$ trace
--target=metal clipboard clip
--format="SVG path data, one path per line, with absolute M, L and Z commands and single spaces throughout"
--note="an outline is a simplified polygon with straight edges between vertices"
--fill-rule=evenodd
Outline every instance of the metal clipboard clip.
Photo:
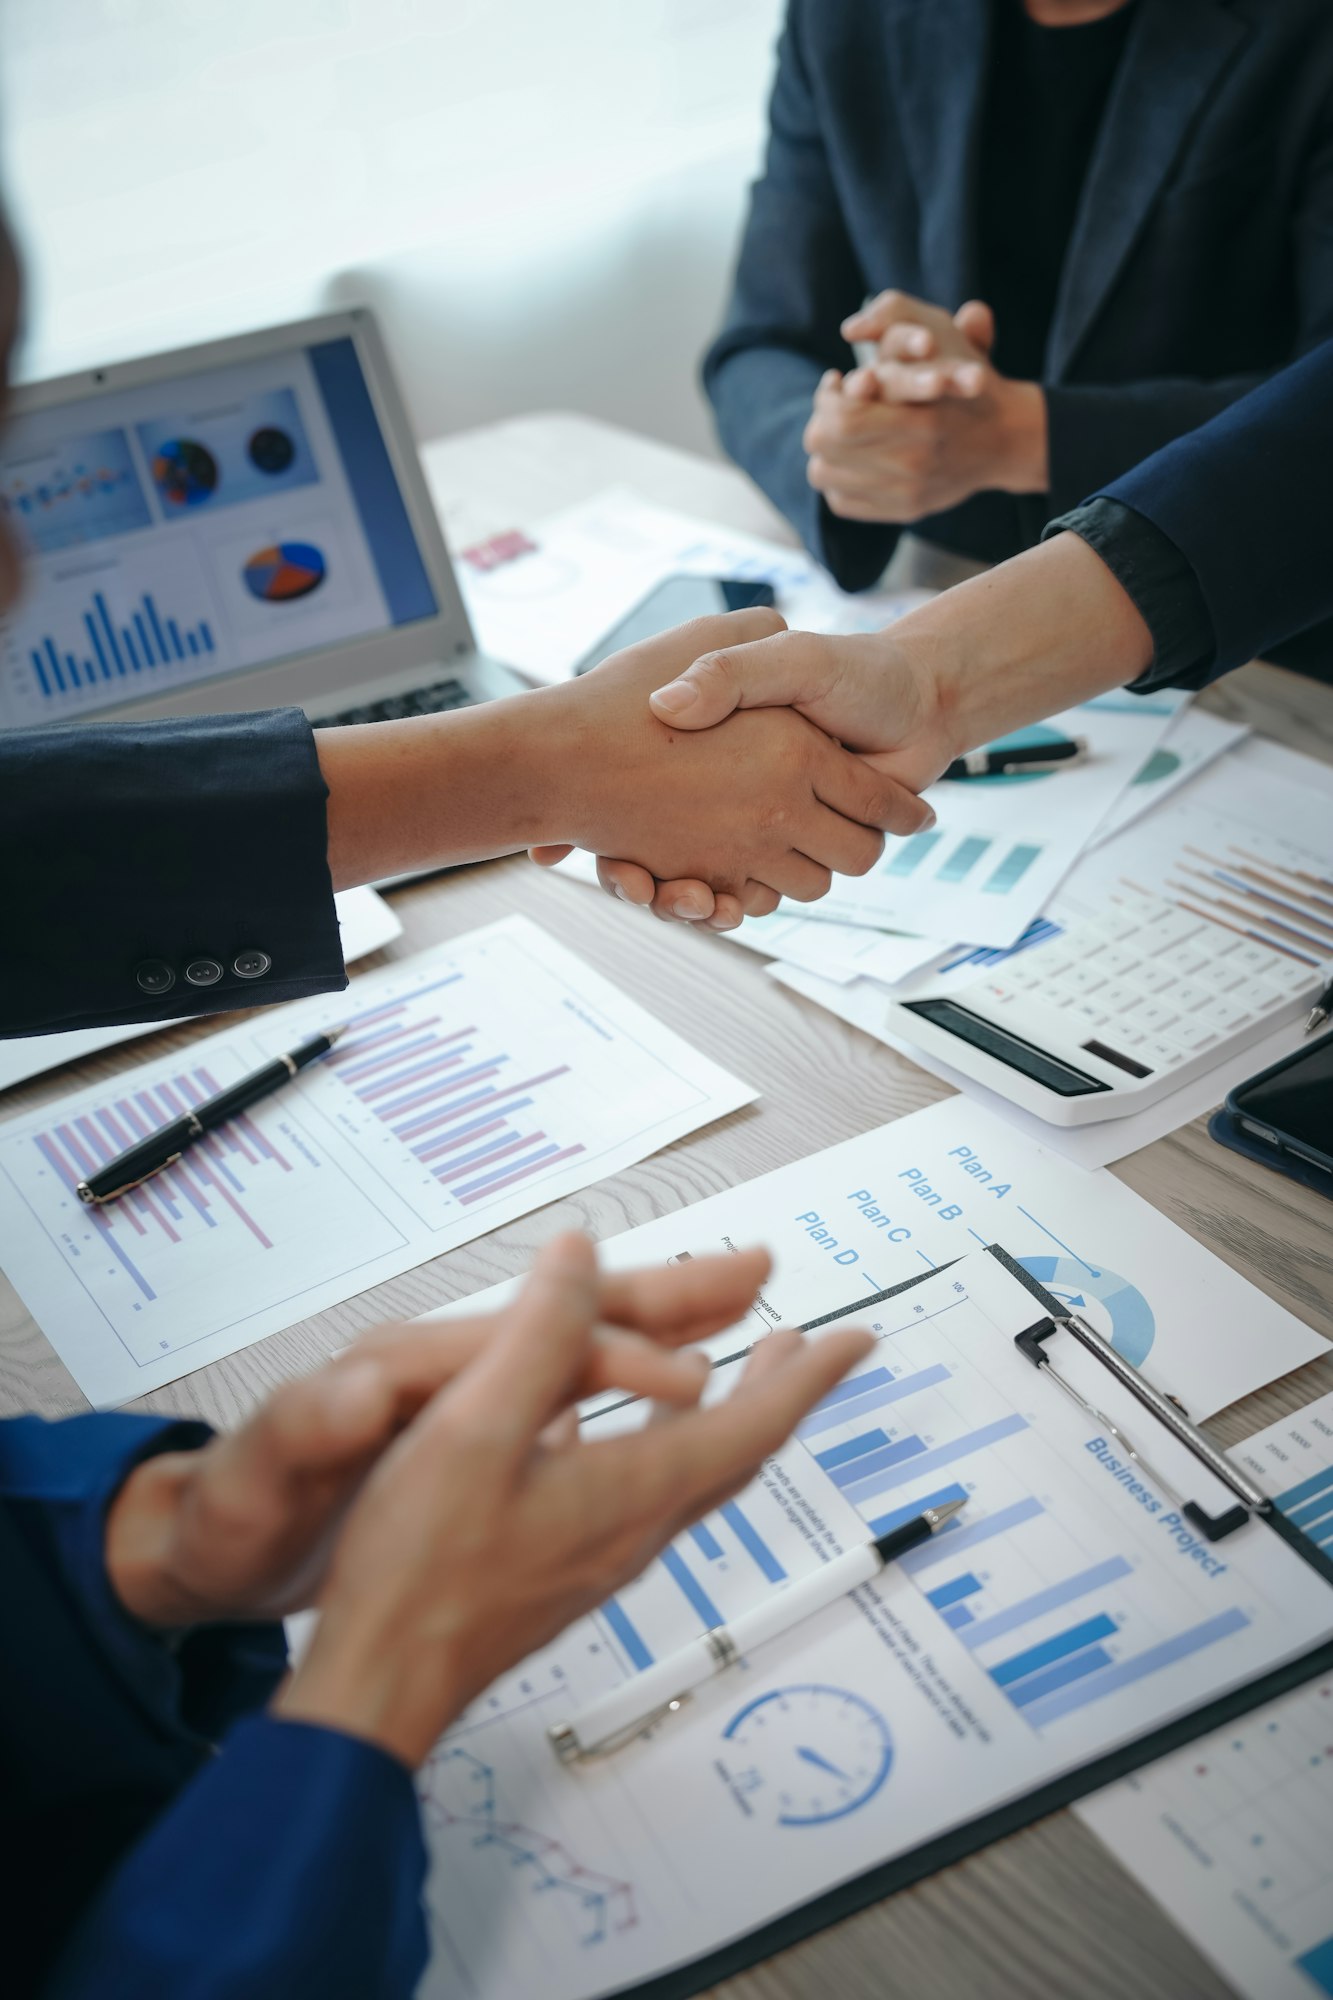
M 1245 1526 L 1252 1516 L 1268 1514 L 1272 1502 L 1227 1456 L 1216 1448 L 1172 1401 L 1153 1386 L 1104 1336 L 1076 1313 L 1062 1307 L 996 1244 L 987 1251 L 1041 1301 L 1047 1315 L 1014 1337 L 1015 1346 L 1025 1359 L 1059 1386 L 1084 1412 L 1094 1417 L 1125 1454 L 1168 1497 L 1182 1515 L 1211 1544 Z M 1196 1502 L 1185 1499 L 1168 1479 L 1152 1466 L 1113 1419 L 1084 1396 L 1054 1365 L 1044 1345 L 1059 1331 L 1068 1333 L 1112 1374 L 1118 1382 L 1183 1444 L 1217 1479 L 1238 1497 L 1235 1505 L 1214 1516 Z

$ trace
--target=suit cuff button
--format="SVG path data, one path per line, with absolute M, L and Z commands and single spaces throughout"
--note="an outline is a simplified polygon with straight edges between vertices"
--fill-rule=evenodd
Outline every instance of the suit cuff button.
M 140 963 L 135 969 L 135 982 L 143 992 L 154 997 L 164 994 L 174 986 L 177 974 L 168 963 L 159 959 L 149 959 Z
M 256 979 L 265 975 L 272 967 L 271 955 L 257 948 L 240 951 L 233 961 L 232 970 L 235 975 L 243 979 Z
M 187 964 L 184 975 L 187 982 L 196 987 L 206 987 L 217 983 L 223 976 L 223 965 L 217 960 L 210 957 L 200 957 Z

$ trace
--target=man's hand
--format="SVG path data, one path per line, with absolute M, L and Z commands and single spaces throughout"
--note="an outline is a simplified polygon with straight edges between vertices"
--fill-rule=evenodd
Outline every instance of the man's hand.
M 846 751 L 805 718 L 776 709 L 736 714 L 720 732 L 681 734 L 650 710 L 647 696 L 708 650 L 782 632 L 783 622 L 774 611 L 752 610 L 694 622 L 622 652 L 579 680 L 546 692 L 542 752 L 549 768 L 542 781 L 556 796 L 543 817 L 558 831 L 537 846 L 538 859 L 556 859 L 572 845 L 632 862 L 662 880 L 689 879 L 731 895 L 747 912 L 773 906 L 779 894 L 810 902 L 829 891 L 832 873 L 864 874 L 883 850 L 880 829 L 902 834 L 917 830 L 929 815 L 914 795 Z
M 559 1423 L 587 1370 L 599 1302 L 595 1257 L 585 1238 L 563 1237 L 547 1246 L 520 1298 L 501 1315 L 502 1327 L 452 1383 L 438 1393 L 376 1466 L 344 1524 L 320 1600 L 321 1622 L 308 1653 L 276 1700 L 279 1714 L 366 1737 L 413 1767 L 422 1761 L 442 1730 L 495 1679 L 631 1580 L 679 1531 L 743 1487 L 804 1415 L 873 1345 L 868 1335 L 841 1331 L 807 1346 L 798 1334 L 779 1332 L 761 1342 L 740 1384 L 725 1400 L 610 1437 Z
M 317 1373 L 279 1388 L 241 1429 L 200 1449 L 152 1457 L 131 1474 L 109 1512 L 105 1546 L 109 1577 L 123 1605 L 146 1623 L 165 1627 L 274 1617 L 310 1604 L 322 1583 L 339 1524 L 374 1464 L 428 1401 L 477 1360 L 507 1321 L 505 1312 L 431 1323 L 386 1326 L 369 1333 Z M 590 1295 L 597 1323 L 568 1382 L 572 1399 L 613 1387 L 666 1404 L 693 1404 L 708 1373 L 702 1356 L 670 1350 L 723 1330 L 741 1318 L 770 1269 L 763 1252 L 695 1259 L 685 1267 L 601 1279 Z
M 804 436 L 809 481 L 841 518 L 907 525 L 958 504 L 980 490 L 1044 491 L 1047 483 L 1045 400 L 1038 385 L 1009 381 L 989 361 L 995 331 L 992 310 L 980 301 L 968 301 L 954 316 L 906 294 L 891 290 L 845 321 L 842 330 L 847 340 L 875 344 L 875 360 L 845 376 L 832 369 L 821 379 Z

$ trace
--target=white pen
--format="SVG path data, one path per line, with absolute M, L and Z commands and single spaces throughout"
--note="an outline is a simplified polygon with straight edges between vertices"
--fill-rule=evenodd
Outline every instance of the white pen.
M 886 1566 L 926 1540 L 960 1511 L 966 1500 L 959 1498 L 926 1510 L 897 1529 L 847 1551 L 805 1577 L 789 1583 L 727 1625 L 719 1625 L 586 1706 L 570 1720 L 550 1727 L 547 1735 L 558 1758 L 567 1762 L 611 1753 L 690 1700 L 690 1692 L 750 1653 L 882 1573 Z

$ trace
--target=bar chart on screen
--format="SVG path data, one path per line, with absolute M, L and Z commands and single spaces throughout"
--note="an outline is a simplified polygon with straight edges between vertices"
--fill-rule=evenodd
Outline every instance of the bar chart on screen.
M 623 1166 L 748 1100 L 754 1093 L 689 1048 L 526 920 L 509 919 L 360 982 L 354 1001 L 338 993 L 277 1010 L 204 1043 L 188 1061 L 158 1062 L 8 1126 L 0 1138 L 0 1232 L 6 1268 L 93 1401 L 116 1401 L 411 1267 Z M 104 1209 L 85 1207 L 75 1186 L 91 1169 L 319 1028 L 344 1027 L 333 1055 L 195 1146 L 163 1174 Z

